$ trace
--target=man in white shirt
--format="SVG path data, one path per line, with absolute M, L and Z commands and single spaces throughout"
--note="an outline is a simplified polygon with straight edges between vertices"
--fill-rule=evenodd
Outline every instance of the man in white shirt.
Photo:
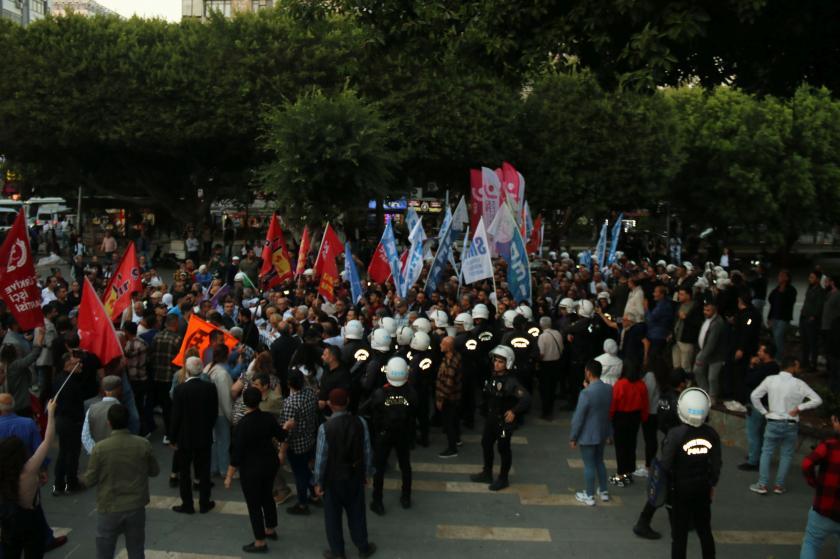
M 803 381 L 795 377 L 801 368 L 798 359 L 787 357 L 782 363 L 782 372 L 767 377 L 751 394 L 751 401 L 753 408 L 763 415 L 767 421 L 760 460 L 758 483 L 750 485 L 750 490 L 761 495 L 767 495 L 771 461 L 776 447 L 780 448 L 779 464 L 773 492 L 781 495 L 785 492 L 784 481 L 794 453 L 798 434 L 799 416 L 802 411 L 815 408 L 822 404 L 820 396 Z M 764 407 L 761 401 L 766 394 L 769 410 Z
M 91 405 L 86 413 L 81 437 L 83 445 L 87 453 L 91 454 L 96 443 L 108 437 L 112 433 L 107 418 L 108 409 L 115 404 L 120 403 L 119 398 L 121 394 L 122 382 L 120 376 L 109 375 L 104 377 L 100 383 L 103 395 L 102 400 Z
M 556 387 L 561 374 L 560 366 L 563 349 L 563 342 L 561 333 L 552 327 L 551 317 L 543 316 L 539 321 L 541 332 L 537 340 L 540 361 L 538 374 L 542 408 L 541 418 L 550 421 L 553 415 Z

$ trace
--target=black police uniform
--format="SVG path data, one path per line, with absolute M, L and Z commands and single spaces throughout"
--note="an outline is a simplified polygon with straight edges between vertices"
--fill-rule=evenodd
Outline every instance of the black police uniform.
M 469 332 L 460 332 L 455 337 L 455 350 L 461 355 L 462 381 L 461 419 L 466 427 L 471 429 L 474 427 L 475 405 L 475 401 L 477 382 L 478 342 L 471 336 Z
M 539 353 L 537 344 L 531 336 L 525 331 L 520 331 L 513 329 L 506 332 L 502 338 L 501 344 L 509 347 L 514 350 L 515 358 L 514 373 L 519 381 L 526 390 L 532 391 L 533 385 L 533 374 L 534 364 Z
M 368 344 L 363 340 L 346 340 L 341 352 L 341 362 L 344 368 L 348 370 L 351 378 L 350 397 L 350 412 L 356 413 L 362 394 L 361 383 L 366 367 L 367 362 L 371 355 L 371 350 Z
M 505 421 L 505 413 L 511 409 L 518 418 L 530 408 L 531 396 L 512 373 L 507 372 L 502 375 L 495 375 L 484 384 L 483 395 L 488 412 L 481 441 L 482 446 L 484 467 L 482 473 L 472 478 L 476 481 L 484 481 L 489 482 L 492 478 L 492 469 L 494 458 L 493 444 L 497 444 L 501 460 L 499 479 L 503 487 L 507 486 L 509 472 L 512 464 L 511 437 L 514 429 L 514 425 Z
M 364 374 L 361 380 L 362 400 L 367 399 L 377 387 L 382 386 L 387 382 L 385 371 L 387 363 L 391 356 L 390 352 L 373 351 L 370 356 L 365 365 Z
M 585 364 L 595 357 L 596 352 L 593 346 L 593 319 L 581 317 L 566 329 L 565 336 L 567 341 L 571 337 L 569 353 L 570 357 L 566 390 L 568 403 L 571 408 L 576 405 L 584 377 Z
M 715 554 L 715 546 L 711 528 L 711 490 L 718 482 L 722 464 L 720 439 L 716 431 L 707 424 L 697 427 L 683 425 L 673 428 L 669 431 L 663 444 L 661 462 L 662 468 L 668 478 L 672 540 L 671 559 L 684 559 L 686 555 L 688 529 L 693 526 L 700 540 L 703 559 L 713 558 Z
M 488 379 L 491 373 L 490 360 L 489 354 L 491 350 L 498 345 L 496 334 L 491 324 L 487 320 L 481 319 L 481 323 L 476 324 L 469 334 L 471 338 L 477 342 L 476 357 L 477 357 L 476 368 L 478 376 L 478 381 L 482 386 L 484 381 Z
M 417 439 L 418 444 L 425 447 L 429 447 L 430 410 L 431 396 L 434 385 L 434 373 L 432 355 L 431 351 L 421 351 L 411 350 L 409 364 L 409 383 L 415 388 L 417 395 L 416 421 L 418 434 Z
M 410 450 L 414 437 L 414 425 L 418 399 L 414 387 L 407 383 L 399 387 L 388 384 L 375 390 L 372 395 L 370 401 L 374 433 L 374 461 L 375 471 L 371 509 L 379 513 L 383 512 L 382 501 L 384 474 L 391 450 L 395 449 L 402 476 L 402 487 L 401 502 L 406 509 L 410 504 L 412 477 L 410 459 Z

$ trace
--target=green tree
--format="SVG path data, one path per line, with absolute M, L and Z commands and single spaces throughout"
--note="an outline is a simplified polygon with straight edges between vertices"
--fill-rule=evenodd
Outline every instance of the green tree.
M 535 82 L 523 104 L 518 120 L 517 134 L 522 144 L 517 160 L 527 181 L 526 194 L 535 213 L 539 209 L 565 212 L 565 225 L 580 215 L 604 218 L 610 209 L 627 209 L 648 207 L 661 199 L 681 162 L 677 129 L 672 108 L 662 95 L 643 95 L 630 92 L 606 93 L 589 73 L 571 75 L 549 72 Z
M 319 89 L 314 89 L 292 102 L 270 110 L 264 116 L 264 129 L 261 139 L 263 148 L 271 153 L 271 160 L 261 169 L 260 180 L 264 189 L 274 194 L 285 215 L 307 222 L 319 222 L 324 219 L 340 219 L 346 227 L 363 222 L 369 200 L 383 198 L 399 190 L 394 176 L 399 163 L 396 151 L 390 146 L 391 132 L 389 124 L 376 105 L 365 101 L 351 88 L 329 96 Z

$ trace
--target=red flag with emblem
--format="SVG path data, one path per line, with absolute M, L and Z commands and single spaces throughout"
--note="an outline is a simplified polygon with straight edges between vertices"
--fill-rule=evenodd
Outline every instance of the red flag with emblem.
M 79 347 L 97 356 L 103 365 L 110 363 L 113 359 L 123 356 L 123 351 L 112 322 L 89 280 L 85 277 L 77 321 L 80 342 Z
M 291 261 L 285 241 L 282 229 L 277 214 L 273 213 L 261 256 L 263 263 L 259 275 L 261 283 L 267 288 L 271 288 L 283 282 L 292 277 Z
M 479 220 L 482 216 L 483 210 L 483 190 L 482 173 L 481 169 L 470 169 L 470 181 L 471 191 L 469 212 L 470 216 L 470 232 L 474 233 Z
M 308 226 L 305 226 L 303 231 L 299 249 L 295 273 L 295 277 L 302 275 L 305 270 L 307 257 L 311 247 L 311 240 Z
M 7 306 L 22 330 L 30 330 L 44 325 L 44 319 L 41 307 L 41 292 L 38 286 L 34 263 L 29 241 L 29 235 L 23 210 L 21 209 L 12 227 L 9 231 L 0 249 L 0 296 Z
M 337 268 L 335 264 L 335 259 L 344 251 L 344 246 L 336 233 L 328 223 L 326 226 L 317 258 L 314 267 L 315 275 L 321 275 L 324 271 L 333 272 L 334 276 L 337 276 Z M 327 265 L 331 262 L 332 266 L 328 268 Z
M 318 292 L 321 295 L 327 300 L 331 302 L 335 302 L 335 288 L 338 278 L 338 269 L 334 258 L 326 258 L 321 271 Z
M 111 320 L 116 320 L 120 315 L 131 303 L 131 295 L 135 292 L 143 292 L 142 280 L 134 243 L 130 242 L 115 272 L 110 279 L 103 293 L 102 300 L 105 311 Z

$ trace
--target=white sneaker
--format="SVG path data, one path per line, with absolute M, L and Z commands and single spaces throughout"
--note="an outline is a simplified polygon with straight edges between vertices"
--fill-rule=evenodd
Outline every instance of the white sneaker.
M 607 502 L 611 499 L 610 498 L 608 491 L 599 491 L 598 494 L 602 502 Z
M 595 506 L 595 499 L 584 491 L 576 492 L 575 496 L 577 501 L 587 506 Z
M 642 467 L 640 467 L 640 468 L 633 472 L 633 476 L 641 478 L 647 478 L 648 476 L 648 472 L 646 468 Z

